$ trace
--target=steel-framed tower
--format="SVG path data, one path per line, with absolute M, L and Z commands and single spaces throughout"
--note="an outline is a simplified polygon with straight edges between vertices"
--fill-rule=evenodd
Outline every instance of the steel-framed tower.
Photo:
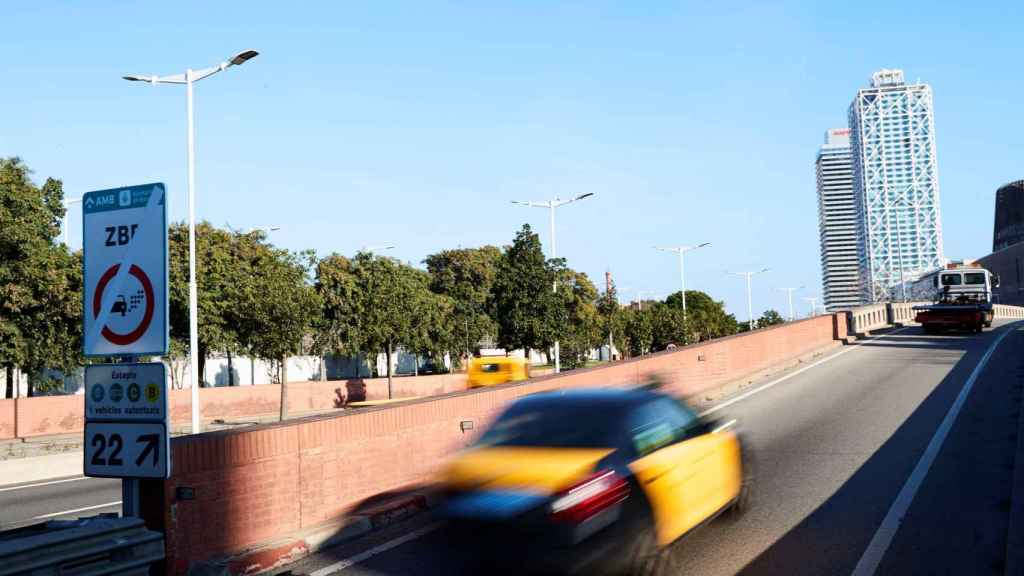
M 853 153 L 854 186 L 858 219 L 858 253 L 861 294 L 864 303 L 886 301 L 899 296 L 898 286 L 912 281 L 922 274 L 944 265 L 932 92 L 928 84 L 905 84 L 902 70 L 884 69 L 873 74 L 870 86 L 859 90 L 848 111 Z

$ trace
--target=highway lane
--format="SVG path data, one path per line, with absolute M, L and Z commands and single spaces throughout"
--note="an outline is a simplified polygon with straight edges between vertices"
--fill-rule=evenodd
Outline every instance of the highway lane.
M 94 515 L 105 512 L 120 512 L 121 488 L 120 480 L 75 477 L 11 485 L 0 487 L 0 531 L 32 524 L 55 518 L 71 518 Z
M 737 419 L 747 433 L 756 456 L 758 478 L 753 508 L 738 522 L 716 521 L 679 542 L 671 555 L 677 571 L 695 574 L 851 574 L 857 565 L 982 356 L 1007 325 L 1003 321 L 985 335 L 924 335 L 918 327 L 910 327 L 858 344 L 854 349 L 723 409 L 716 415 Z M 1024 331 L 1014 329 L 993 354 L 986 369 L 981 371 L 888 547 L 882 549 L 876 574 L 919 573 L 1000 573 L 1004 562 L 1009 486 L 1024 370 Z M 368 538 L 317 555 L 291 568 L 294 574 L 322 575 L 337 572 L 348 575 L 464 574 L 458 543 L 446 542 L 440 532 L 430 531 L 427 518 L 419 518 Z

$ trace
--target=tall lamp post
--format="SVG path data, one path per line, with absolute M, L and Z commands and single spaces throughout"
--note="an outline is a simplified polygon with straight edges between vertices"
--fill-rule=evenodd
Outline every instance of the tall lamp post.
M 518 205 L 537 208 L 545 208 L 549 210 L 550 233 L 550 258 L 553 259 L 557 258 L 556 243 L 555 212 L 556 208 L 594 195 L 594 193 L 586 193 L 570 199 L 564 200 L 557 198 L 542 202 L 523 201 L 513 200 L 512 203 Z M 555 373 L 560 372 L 560 342 L 556 339 L 554 345 L 554 369 Z M 557 292 L 557 278 L 553 283 L 553 292 Z
M 817 310 L 817 304 L 818 297 L 804 297 L 803 300 L 810 302 L 811 309 L 810 316 L 812 317 L 816 314 Z
M 793 294 L 795 291 L 803 289 L 806 286 L 802 285 L 795 288 L 777 288 L 777 290 L 787 292 L 788 298 L 789 317 L 789 321 L 794 321 Z
M 70 220 L 67 216 L 67 210 L 71 205 L 82 202 L 82 197 L 72 198 L 63 200 L 66 211 L 64 218 L 63 232 L 64 240 L 64 244 L 70 248 L 69 239 L 69 228 Z
M 681 294 L 683 318 L 684 330 L 684 346 L 687 342 L 686 321 L 687 310 L 685 288 L 685 271 L 684 256 L 687 252 L 711 245 L 709 241 L 698 245 L 688 246 L 682 246 L 654 247 L 659 250 L 669 252 L 673 252 L 678 254 L 680 277 Z
M 228 68 L 240 65 L 259 54 L 254 50 L 246 50 L 215 66 L 196 71 L 190 68 L 185 73 L 166 76 L 153 76 L 132 75 L 122 76 L 127 81 L 144 82 L 154 85 L 163 84 L 186 85 L 187 101 L 187 158 L 188 180 L 189 243 L 189 302 L 190 316 L 189 320 L 190 344 L 191 415 L 192 433 L 197 433 L 201 431 L 199 399 L 197 297 L 195 231 L 195 173 L 194 138 L 193 84 Z
M 730 272 L 728 273 L 736 276 L 745 277 L 747 290 L 748 316 L 748 329 L 752 331 L 754 327 L 752 312 L 751 278 L 756 275 L 769 271 L 769 268 L 764 268 L 758 271 L 736 272 Z

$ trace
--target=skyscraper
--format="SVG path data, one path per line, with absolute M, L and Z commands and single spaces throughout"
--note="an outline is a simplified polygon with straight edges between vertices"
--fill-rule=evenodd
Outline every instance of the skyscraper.
M 849 128 L 827 130 L 825 144 L 820 148 L 816 161 L 819 227 L 823 292 L 825 306 L 828 311 L 851 308 L 860 304 L 858 277 L 857 220 L 854 193 Z
M 858 232 L 859 279 L 863 302 L 885 301 L 901 295 L 897 286 L 944 265 L 934 124 L 932 89 L 926 84 L 905 84 L 902 70 L 884 69 L 873 74 L 870 86 L 859 90 L 849 110 Z

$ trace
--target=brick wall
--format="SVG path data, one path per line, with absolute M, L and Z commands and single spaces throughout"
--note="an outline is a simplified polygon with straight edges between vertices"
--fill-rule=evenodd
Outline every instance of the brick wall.
M 16 428 L 15 410 L 16 400 L 12 399 L 4 399 L 0 401 L 0 440 L 10 439 L 15 437 L 16 433 Z
M 84 426 L 84 395 L 49 396 L 0 400 L 0 439 L 16 437 L 24 438 L 48 435 L 80 433 Z M 279 413 L 280 385 L 258 385 L 231 387 L 205 388 L 199 390 L 203 421 L 223 420 L 236 421 Z M 337 408 L 351 401 L 387 399 L 387 378 L 368 378 L 320 382 L 293 382 L 289 384 L 289 408 L 292 413 L 314 410 Z M 399 398 L 442 394 L 466 389 L 466 376 L 462 374 L 443 374 L 414 377 L 397 377 L 393 379 L 393 396 Z M 191 422 L 191 390 L 183 389 L 170 391 L 169 405 L 173 424 L 182 425 Z
M 615 364 L 533 379 L 526 382 L 414 400 L 400 404 L 276 424 L 176 438 L 172 443 L 174 476 L 165 482 L 143 482 L 143 502 L 163 504 L 147 511 L 147 522 L 155 529 L 165 530 L 169 573 L 183 574 L 192 562 L 239 550 L 335 518 L 365 498 L 417 482 L 429 481 L 439 465 L 472 439 L 460 430 L 460 421 L 473 420 L 475 433 L 481 431 L 503 406 L 518 396 L 545 390 L 589 386 L 632 386 L 657 373 L 671 392 L 689 397 L 724 383 L 744 377 L 833 343 L 837 320 L 828 315 Z M 174 495 L 178 486 L 195 488 L 195 500 L 178 501 Z

